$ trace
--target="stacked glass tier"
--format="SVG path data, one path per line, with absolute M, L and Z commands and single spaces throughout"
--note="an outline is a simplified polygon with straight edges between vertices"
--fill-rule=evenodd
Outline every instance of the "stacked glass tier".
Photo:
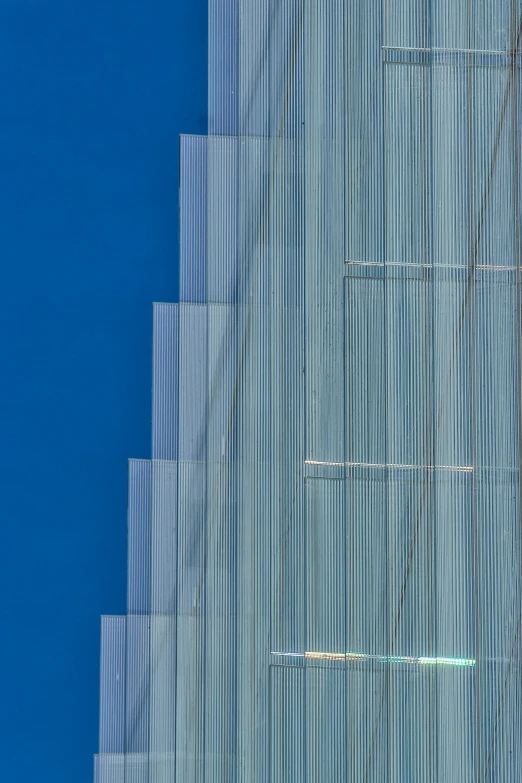
M 102 620 L 100 751 L 95 762 L 95 783 L 370 783 L 512 781 L 520 779 L 522 745 L 520 452 L 522 409 L 519 126 L 521 8 L 516 0 L 263 0 L 209 0 L 209 136 L 182 136 L 180 148 L 180 303 L 154 306 L 152 460 L 129 462 L 128 615 Z

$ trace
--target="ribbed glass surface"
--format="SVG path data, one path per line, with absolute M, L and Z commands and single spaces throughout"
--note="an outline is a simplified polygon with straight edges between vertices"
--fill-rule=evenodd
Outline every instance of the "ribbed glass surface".
M 425 783 L 513 783 L 522 777 L 522 624 L 521 447 L 522 413 L 520 170 L 522 3 L 512 0 L 209 0 L 209 135 L 180 140 L 180 303 L 154 305 L 152 460 L 130 462 L 128 616 L 102 621 L 100 752 L 95 761 L 95 783 Z

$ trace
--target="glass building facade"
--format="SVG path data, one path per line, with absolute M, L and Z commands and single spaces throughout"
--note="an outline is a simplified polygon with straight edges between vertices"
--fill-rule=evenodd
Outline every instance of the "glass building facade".
M 181 138 L 180 223 L 180 302 L 154 306 L 152 460 L 129 463 L 128 614 L 102 620 L 100 748 L 95 760 L 95 783 L 476 783 L 516 783 L 522 775 L 521 586 L 522 551 L 520 450 L 522 422 L 520 167 L 522 6 L 520 0 L 209 0 L 209 135 Z

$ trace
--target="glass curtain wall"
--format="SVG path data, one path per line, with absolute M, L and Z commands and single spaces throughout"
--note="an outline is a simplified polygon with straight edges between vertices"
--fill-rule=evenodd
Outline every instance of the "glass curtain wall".
M 520 96 L 522 5 L 515 0 L 209 0 L 209 135 L 180 138 L 180 303 L 154 306 L 152 460 L 129 462 L 128 615 L 102 619 L 100 746 L 95 762 L 95 783 L 272 783 L 449 781 L 512 783 L 522 769 L 520 443 L 521 439 Z

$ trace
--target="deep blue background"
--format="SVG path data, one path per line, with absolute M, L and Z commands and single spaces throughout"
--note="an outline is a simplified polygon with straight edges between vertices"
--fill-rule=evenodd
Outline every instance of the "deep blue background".
M 1 268 L 0 307 L 1 515 L 2 535 L 0 579 L 1 607 L 0 779 L 10 783 L 85 783 L 92 781 L 92 755 L 97 749 L 99 649 L 99 615 L 125 612 L 127 458 L 150 456 L 151 322 L 152 302 L 176 300 L 178 240 L 177 207 L 179 132 L 206 132 L 207 0 L 31 0 L 2 0 L 0 7 L 0 236 Z

